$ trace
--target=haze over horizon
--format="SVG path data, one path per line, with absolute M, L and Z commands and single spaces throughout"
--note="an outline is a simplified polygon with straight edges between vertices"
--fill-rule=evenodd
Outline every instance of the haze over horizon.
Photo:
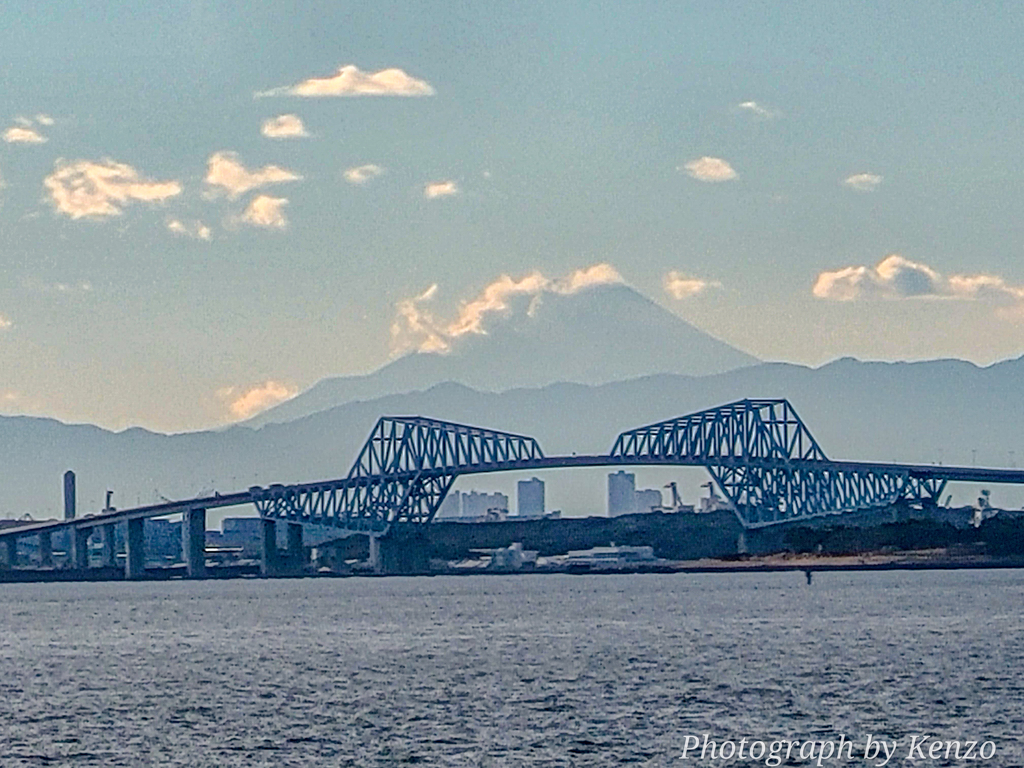
M 385 3 L 363 8 L 217 8 L 199 1 L 152 9 L 115 1 L 106 14 L 15 0 L 1 31 L 0 136 L 0 413 L 42 415 L 118 429 L 136 425 L 169 432 L 210 428 L 246 419 L 330 377 L 367 374 L 408 351 L 449 353 L 464 340 L 485 338 L 489 323 L 533 316 L 538 304 L 595 286 L 624 283 L 697 328 L 754 358 L 817 365 L 846 355 L 869 360 L 963 359 L 982 365 L 1024 354 L 1022 105 L 1011 97 L 1023 68 L 1016 51 L 1024 19 L 1009 9 L 823 9 L 807 2 L 770 9 L 748 2 L 688 11 L 653 3 L 611 13 L 581 2 L 479 8 Z

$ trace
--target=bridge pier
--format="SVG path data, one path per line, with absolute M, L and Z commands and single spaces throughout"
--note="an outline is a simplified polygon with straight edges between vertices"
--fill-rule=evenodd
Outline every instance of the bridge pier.
M 8 536 L 3 540 L 2 553 L 2 562 L 0 562 L 0 567 L 7 569 L 15 568 L 17 564 L 17 537 L 13 536 Z
M 69 532 L 70 554 L 70 567 L 73 569 L 85 569 L 89 567 L 88 548 L 89 540 L 92 532 L 92 528 L 86 527 L 80 528 L 72 528 Z
M 145 567 L 145 555 L 144 518 L 132 518 L 127 521 L 127 528 L 125 540 L 125 578 L 129 580 L 138 580 L 146 578 Z
M 101 565 L 105 567 L 112 567 L 116 565 L 116 524 L 112 523 L 107 523 L 102 526 L 102 548 Z
M 379 539 L 379 568 L 377 572 L 392 575 L 417 575 L 429 572 L 429 542 L 423 537 L 419 535 L 414 536 L 386 537 Z
M 382 572 L 382 566 L 380 546 L 380 539 L 378 535 L 374 533 L 369 533 L 368 538 L 369 554 L 367 562 L 374 572 L 378 574 Z
M 287 547 L 288 557 L 293 567 L 297 570 L 301 570 L 306 563 L 306 554 L 303 539 L 303 533 L 304 529 L 303 525 L 299 523 L 289 522 L 287 525 Z
M 205 552 L 206 520 L 206 510 L 202 508 L 192 508 L 182 514 L 182 555 L 186 567 L 187 577 L 191 579 L 201 579 L 206 577 Z
M 280 557 L 277 546 L 276 520 L 261 518 L 261 576 L 266 577 L 272 577 L 278 575 L 280 568 Z
M 39 532 L 39 557 L 40 567 L 45 568 L 53 568 L 53 562 L 52 532 L 48 530 Z

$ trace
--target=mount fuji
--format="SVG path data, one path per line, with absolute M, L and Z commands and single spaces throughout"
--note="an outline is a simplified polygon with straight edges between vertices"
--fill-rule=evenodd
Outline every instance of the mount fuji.
M 250 427 L 286 422 L 351 402 L 422 390 L 443 382 L 454 382 L 482 391 L 497 392 L 526 387 L 538 387 L 560 382 L 596 385 L 660 373 L 700 376 L 721 373 L 759 363 L 757 359 L 700 330 L 622 282 L 592 284 L 570 292 L 547 290 L 534 292 L 487 310 L 484 320 L 470 332 L 447 336 L 440 351 L 412 351 L 369 374 L 324 379 L 299 396 L 257 415 L 243 424 Z

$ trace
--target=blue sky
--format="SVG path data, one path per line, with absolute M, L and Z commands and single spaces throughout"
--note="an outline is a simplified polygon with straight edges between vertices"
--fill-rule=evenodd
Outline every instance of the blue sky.
M 694 324 L 761 358 L 817 364 L 845 354 L 882 360 L 955 356 L 984 363 L 1024 353 L 1024 206 L 1019 8 L 1011 4 L 850 4 L 508 3 L 497 7 L 465 3 L 306 4 L 300 11 L 275 3 L 37 3 L 6 2 L 0 38 L 0 409 L 110 425 L 182 430 L 226 423 L 327 376 L 369 371 L 388 361 L 395 308 L 436 283 L 435 312 L 452 317 L 503 273 L 519 279 L 537 269 L 553 280 L 596 264 L 610 264 L 628 283 Z M 346 79 L 308 85 L 352 66 Z M 286 95 L 309 90 L 361 95 Z

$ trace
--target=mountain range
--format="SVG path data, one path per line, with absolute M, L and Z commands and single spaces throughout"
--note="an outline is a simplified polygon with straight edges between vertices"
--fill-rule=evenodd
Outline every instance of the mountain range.
M 600 384 L 659 373 L 673 373 L 702 376 L 756 364 L 759 360 L 701 331 L 623 283 L 601 283 L 569 293 L 540 292 L 530 302 L 489 313 L 488 323 L 477 332 L 460 335 L 445 352 L 412 352 L 394 360 L 370 375 L 327 378 L 293 399 L 261 413 L 244 423 L 252 427 L 286 422 L 345 403 L 424 389 L 449 380 L 483 391 L 502 391 L 523 387 L 536 387 L 558 382 Z
M 188 498 L 214 488 L 228 491 L 259 484 L 300 482 L 344 476 L 373 424 L 380 415 L 422 415 L 532 435 L 548 454 L 608 451 L 619 431 L 745 397 L 788 397 L 831 458 L 995 466 L 1008 466 L 1024 460 L 1024 357 L 983 368 L 961 361 L 882 363 L 843 359 L 818 368 L 771 362 L 702 377 L 662 374 L 600 385 L 559 384 L 487 393 L 454 383 L 442 383 L 425 390 L 348 403 L 285 423 L 168 436 L 136 428 L 116 433 L 85 425 L 70 425 L 34 417 L 0 417 L 0 485 L 4 493 L 0 516 L 55 515 L 60 507 L 60 475 L 70 467 L 78 472 L 80 508 L 94 510 L 101 506 L 105 489 L 113 489 L 119 507 L 154 501 L 157 493 L 172 498 Z M 544 478 L 563 489 L 548 496 L 569 514 L 604 514 L 604 484 L 599 473 L 552 472 Z M 496 487 L 491 476 L 466 480 L 477 488 L 510 488 L 511 479 Z M 994 502 L 1020 505 L 1019 493 L 997 490 Z M 970 502 L 972 489 L 957 498 Z
M 70 425 L 40 417 L 0 417 L 0 516 L 55 516 L 61 508 L 61 475 L 69 467 L 77 472 L 81 512 L 99 510 L 109 489 L 120 507 L 270 484 L 321 480 L 344 476 L 376 419 L 383 415 L 423 415 L 535 436 L 547 454 L 607 452 L 619 431 L 746 397 L 786 397 L 794 404 L 830 458 L 1011 467 L 1024 459 L 1024 357 L 984 367 L 954 360 L 907 363 L 881 363 L 842 359 L 818 368 L 782 363 L 762 363 L 693 327 L 622 283 L 603 283 L 568 292 L 548 291 L 533 296 L 526 309 L 499 305 L 473 333 L 450 334 L 443 352 L 417 352 L 398 358 L 370 375 L 327 379 L 305 393 L 244 424 L 223 429 L 167 436 L 136 427 L 116 434 L 92 425 Z M 599 470 L 550 473 L 549 508 L 561 506 L 567 514 L 604 514 L 604 478 Z M 511 494 L 515 476 L 466 478 L 464 487 L 499 488 Z M 638 482 L 658 485 L 676 477 L 672 470 L 638 470 Z M 690 497 L 698 492 L 703 473 L 683 469 L 682 486 Z M 994 501 L 1020 504 L 1019 492 L 999 492 Z M 974 489 L 965 489 L 959 501 L 969 501 Z

